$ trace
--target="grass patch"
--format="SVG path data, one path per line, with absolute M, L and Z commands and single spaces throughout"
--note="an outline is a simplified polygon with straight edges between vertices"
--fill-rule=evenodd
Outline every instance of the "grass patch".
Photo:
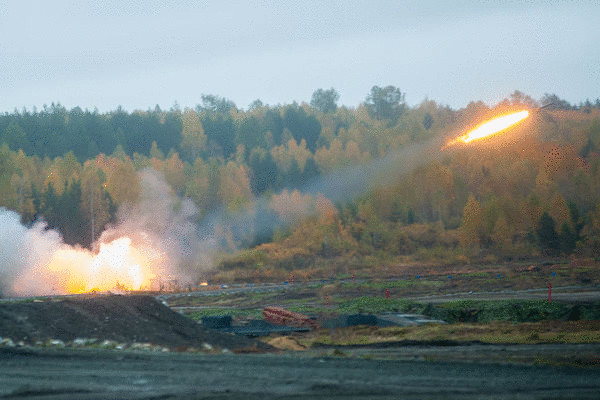
M 294 304 L 296 305 L 291 305 L 285 308 L 291 311 L 309 315 L 314 315 L 319 314 L 325 310 L 325 307 L 315 306 L 317 305 L 303 304 Z
M 389 312 L 408 312 L 414 308 L 418 304 L 407 300 L 391 299 L 387 299 L 380 297 L 363 296 L 351 300 L 339 302 L 336 311 L 347 314 L 366 313 L 373 314 Z
M 477 272 L 473 272 L 457 274 L 457 277 L 460 278 L 486 278 L 490 276 L 492 274 L 491 273 L 483 271 L 479 271 Z
M 600 343 L 600 321 L 549 321 L 515 324 L 508 322 L 496 321 L 491 323 L 481 324 L 462 323 L 449 325 L 443 324 L 429 324 L 417 326 L 380 328 L 368 326 L 341 328 L 333 331 L 323 330 L 299 339 L 302 345 L 306 347 L 323 345 L 327 346 L 338 345 L 365 345 L 398 342 L 403 341 L 446 341 L 467 342 L 476 341 L 492 344 L 530 344 L 553 343 Z
M 262 319 L 262 310 L 246 309 L 234 309 L 212 308 L 208 308 L 200 310 L 191 312 L 185 314 L 185 316 L 191 319 L 197 321 L 201 321 L 202 317 L 211 316 L 231 316 L 232 318 L 245 319 L 243 318 Z
M 549 303 L 544 300 L 516 300 L 482 301 L 465 300 L 449 302 L 427 307 L 422 311 L 426 315 L 449 322 L 484 322 L 497 321 L 530 322 L 565 319 L 569 320 L 592 319 L 600 319 L 600 302 L 584 305 L 576 305 L 558 302 Z
M 446 282 L 442 280 L 409 279 L 411 280 L 380 281 L 376 281 L 360 283 L 343 283 L 340 287 L 348 289 L 376 289 L 380 290 L 396 288 L 404 289 L 415 288 L 436 288 L 444 285 Z
M 475 300 L 453 301 L 437 304 L 428 304 L 396 299 L 386 299 L 382 297 L 374 297 L 364 296 L 352 300 L 340 302 L 337 306 L 336 311 L 349 314 L 360 313 L 376 314 L 390 312 L 396 312 L 422 314 L 435 319 L 440 319 L 450 323 L 464 322 L 481 323 L 493 321 L 532 322 L 547 320 L 600 320 L 600 302 L 582 305 L 576 305 L 559 302 L 548 303 L 544 300 L 501 300 L 479 301 Z

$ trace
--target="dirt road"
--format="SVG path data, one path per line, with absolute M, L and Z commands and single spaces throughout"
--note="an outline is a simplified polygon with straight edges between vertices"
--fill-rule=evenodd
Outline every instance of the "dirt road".
M 427 399 L 550 399 L 559 398 L 596 399 L 600 390 L 600 373 L 598 369 L 508 365 L 480 363 L 354 359 L 331 357 L 310 357 L 293 354 L 240 355 L 232 354 L 215 355 L 171 353 L 145 353 L 66 349 L 47 350 L 0 349 L 0 399 L 122 399 L 262 399 L 266 398 L 295 399 L 305 398 L 320 399 L 342 398 L 347 399 L 382 398 Z
M 546 288 L 538 289 L 516 290 L 482 291 L 476 292 L 458 292 L 454 293 L 413 296 L 406 296 L 406 299 L 418 302 L 437 303 L 442 303 L 448 301 L 471 300 L 546 300 L 548 297 L 548 292 Z M 552 300 L 573 303 L 591 302 L 600 301 L 600 291 L 597 287 L 583 286 L 566 286 L 552 288 Z
M 440 291 L 417 294 L 399 294 L 395 297 L 420 302 L 428 302 L 435 303 L 460 300 L 544 300 L 548 298 L 548 292 L 547 287 L 527 289 L 515 289 L 509 288 L 494 290 L 465 291 L 461 288 L 454 288 L 450 287 Z M 233 297 L 238 296 L 242 297 L 251 293 L 281 293 L 280 298 L 290 298 L 294 293 L 303 292 L 305 296 L 316 295 L 316 289 L 311 288 L 311 284 L 298 283 L 294 285 L 276 285 L 272 284 L 255 286 L 237 286 L 229 288 L 185 293 L 167 293 L 156 296 L 159 300 L 171 302 L 178 298 L 193 297 L 214 297 L 224 295 Z M 552 300 L 575 303 L 600 301 L 600 287 L 596 285 L 568 285 L 560 286 L 552 287 Z M 360 293 L 356 292 L 356 296 L 369 295 L 369 290 L 361 289 Z M 341 288 L 337 295 L 341 295 L 345 292 Z M 181 309 L 184 307 L 175 307 Z

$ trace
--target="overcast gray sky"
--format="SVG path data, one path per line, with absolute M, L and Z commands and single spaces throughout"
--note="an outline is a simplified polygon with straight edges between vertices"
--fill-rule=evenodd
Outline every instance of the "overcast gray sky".
M 89 1 L 38 1 L 0 0 L 0 112 L 58 102 L 69 108 L 76 106 L 108 112 L 121 104 L 126 110 L 153 108 L 155 104 L 168 109 L 177 101 L 182 107 L 199 104 L 201 94 L 215 94 L 229 98 L 244 109 L 256 98 L 268 104 L 309 101 L 314 89 L 335 87 L 341 95 L 340 103 L 353 107 L 362 102 L 372 86 L 396 85 L 405 93 L 410 106 L 429 98 L 458 109 L 477 99 L 493 105 L 517 89 L 538 98 L 551 92 L 573 103 L 600 97 L 600 1 L 348 1 L 137 1 L 115 0 Z

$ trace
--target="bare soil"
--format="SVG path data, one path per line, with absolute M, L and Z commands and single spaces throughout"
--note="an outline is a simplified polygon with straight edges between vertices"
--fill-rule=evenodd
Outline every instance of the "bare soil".
M 95 339 L 99 342 L 109 340 L 121 343 L 148 343 L 181 350 L 190 347 L 206 348 L 205 343 L 214 348 L 237 350 L 248 348 L 266 349 L 270 347 L 254 340 L 229 334 L 216 333 L 173 311 L 151 296 L 120 296 L 116 295 L 102 296 L 98 295 L 66 298 L 50 298 L 43 300 L 13 302 L 0 304 L 0 337 L 9 338 L 17 344 L 20 340 L 26 344 L 42 344 L 50 340 L 60 340 L 66 343 L 71 342 L 78 338 Z

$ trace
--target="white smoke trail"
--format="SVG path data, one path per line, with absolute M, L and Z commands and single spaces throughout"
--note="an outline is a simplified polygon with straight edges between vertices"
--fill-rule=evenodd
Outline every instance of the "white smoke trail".
M 440 149 L 446 139 L 442 137 L 438 137 L 423 143 L 409 145 L 397 150 L 391 151 L 385 156 L 368 163 L 345 168 L 317 177 L 298 189 L 301 195 L 322 196 L 334 203 L 342 203 L 352 200 L 365 193 L 376 188 L 389 186 L 397 182 L 406 174 L 437 159 L 441 156 Z M 243 243 L 245 238 L 262 234 L 287 224 L 286 219 L 281 219 L 268 212 L 270 196 L 256 199 L 248 204 L 242 211 L 235 213 L 222 209 L 216 210 L 205 219 L 201 228 L 209 231 L 214 238 L 220 235 L 214 233 L 214 226 L 224 227 L 233 234 L 236 243 Z M 294 210 L 296 217 L 307 217 L 314 213 L 315 209 L 298 207 L 293 204 L 289 204 L 290 210 Z

